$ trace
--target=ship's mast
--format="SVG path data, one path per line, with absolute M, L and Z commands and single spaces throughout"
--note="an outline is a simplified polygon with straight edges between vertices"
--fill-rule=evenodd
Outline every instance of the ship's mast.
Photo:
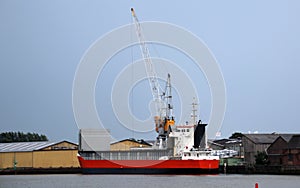
M 191 118 L 193 125 L 197 125 L 197 108 L 198 104 L 195 97 L 193 99 L 192 105 L 191 103 L 192 107 L 192 111 Z

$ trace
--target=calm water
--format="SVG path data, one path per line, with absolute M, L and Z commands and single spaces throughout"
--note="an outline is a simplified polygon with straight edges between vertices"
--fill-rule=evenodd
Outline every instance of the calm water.
M 300 176 L 291 176 L 257 175 L 219 175 L 211 176 L 213 175 L 203 176 L 179 176 L 157 175 L 15 175 L 9 176 L 0 176 L 0 188 L 35 188 L 70 187 L 74 188 L 78 187 L 83 188 L 93 187 L 102 188 L 118 187 L 127 188 L 125 187 L 134 188 L 140 188 L 144 187 L 149 188 L 154 188 L 158 187 L 169 188 L 179 187 L 184 188 L 192 187 L 201 188 L 254 188 L 256 181 L 259 185 L 259 188 L 300 188 Z

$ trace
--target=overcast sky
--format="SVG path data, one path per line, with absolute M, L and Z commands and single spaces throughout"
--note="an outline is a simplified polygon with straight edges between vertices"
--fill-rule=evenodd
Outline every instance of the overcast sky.
M 255 131 L 262 133 L 269 132 L 300 132 L 299 119 L 300 97 L 300 36 L 300 2 L 296 0 L 236 1 L 232 0 L 224 1 L 152 1 L 113 0 L 105 2 L 97 0 L 93 1 L 55 0 L 48 1 L 34 0 L 21 1 L 13 0 L 0 0 L 0 92 L 0 132 L 7 131 L 13 131 L 36 132 L 47 135 L 51 140 L 68 140 L 77 142 L 78 130 L 73 114 L 72 103 L 72 86 L 76 69 L 86 50 L 98 39 L 110 31 L 123 25 L 132 23 L 130 8 L 134 6 L 141 21 L 160 21 L 175 24 L 182 27 L 196 35 L 204 42 L 214 55 L 222 71 L 226 85 L 227 93 L 227 105 L 225 117 L 221 131 L 223 137 L 228 137 L 233 132 L 238 131 L 242 132 Z M 118 139 L 132 137 L 130 133 L 119 133 L 114 136 Z M 201 115 L 204 120 L 208 120 L 210 110 L 203 110 Z M 98 85 L 96 93 L 101 101 L 101 89 Z M 166 54 L 159 54 L 165 57 L 171 56 L 166 49 L 162 51 Z M 98 112 L 109 107 L 101 106 Z M 210 108 L 208 103 L 204 107 Z M 148 135 L 144 137 L 151 139 Z

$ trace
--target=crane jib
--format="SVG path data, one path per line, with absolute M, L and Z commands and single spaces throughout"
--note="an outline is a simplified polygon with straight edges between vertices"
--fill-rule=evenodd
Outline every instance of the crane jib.
M 165 91 L 161 93 L 160 90 L 160 86 L 156 75 L 155 68 L 152 63 L 150 56 L 149 50 L 147 47 L 142 31 L 141 25 L 137 17 L 133 8 L 131 8 L 131 11 L 136 29 L 136 34 L 138 38 L 139 42 L 140 49 L 142 54 L 145 65 L 147 75 L 156 109 L 155 124 L 155 128 L 158 134 L 157 141 L 160 148 L 166 147 L 167 143 L 168 134 L 172 131 L 171 127 L 175 124 L 174 118 L 172 112 L 173 107 L 172 102 L 171 85 L 170 74 L 168 74 Z

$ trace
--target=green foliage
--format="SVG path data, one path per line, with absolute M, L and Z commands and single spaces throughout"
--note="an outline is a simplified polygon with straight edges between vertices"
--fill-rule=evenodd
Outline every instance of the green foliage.
M 238 139 L 242 138 L 243 134 L 239 132 L 236 132 L 232 134 L 229 138 L 230 139 Z
M 255 155 L 255 160 L 257 165 L 265 165 L 269 164 L 268 156 L 265 151 L 261 152 L 257 151 L 257 155 Z
M 43 141 L 48 141 L 48 139 L 45 135 L 41 134 L 41 135 L 36 133 L 32 133 L 14 132 L 4 132 L 0 134 L 0 143 L 20 142 L 26 142 Z

